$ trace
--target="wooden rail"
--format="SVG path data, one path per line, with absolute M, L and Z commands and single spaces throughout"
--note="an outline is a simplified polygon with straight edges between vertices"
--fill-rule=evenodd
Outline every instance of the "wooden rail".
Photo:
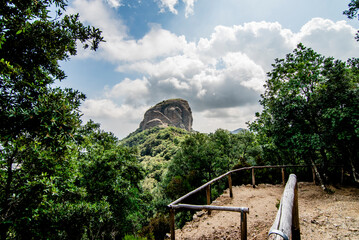
M 175 240 L 175 209 L 186 208 L 186 209 L 199 210 L 207 210 L 208 212 L 212 210 L 227 211 L 231 211 L 240 212 L 241 214 L 240 226 L 241 230 L 241 239 L 243 240 L 247 240 L 247 215 L 249 212 L 249 208 L 243 207 L 230 207 L 222 206 L 202 205 L 180 204 L 171 206 L 170 211 L 171 240 Z
M 289 178 L 284 190 L 278 211 L 274 222 L 268 234 L 268 239 L 275 240 L 283 240 L 281 239 L 290 240 L 288 239 L 296 240 L 300 240 L 299 212 L 298 211 L 298 193 L 297 178 L 295 174 L 290 174 Z
M 276 168 L 281 168 L 282 181 L 283 187 L 285 184 L 285 168 L 309 167 L 312 168 L 313 184 L 316 177 L 314 169 L 315 166 L 309 165 L 269 165 L 267 166 L 257 166 L 245 167 L 229 171 L 216 178 L 215 178 L 181 197 L 169 204 L 168 206 L 170 213 L 171 240 L 175 240 L 175 219 L 174 221 L 175 213 L 175 209 L 180 208 L 187 208 L 185 204 L 178 204 L 185 199 L 192 195 L 197 193 L 206 188 L 207 205 L 189 205 L 192 206 L 196 206 L 197 209 L 206 209 L 208 214 L 211 215 L 211 210 L 215 210 L 230 211 L 230 210 L 219 209 L 215 209 L 207 206 L 211 205 L 211 189 L 210 185 L 220 180 L 225 177 L 228 177 L 229 193 L 230 197 L 233 198 L 232 183 L 232 179 L 231 174 L 246 170 L 251 170 L 252 174 L 252 185 L 255 189 L 255 169 Z M 245 230 L 241 231 L 241 238 L 242 240 L 247 239 L 246 236 L 243 236 L 242 232 L 247 232 L 246 227 L 246 217 L 247 212 L 241 210 L 241 230 L 245 227 Z M 341 180 L 341 184 L 343 179 L 343 166 L 337 166 L 342 168 L 341 175 L 342 173 Z M 246 207 L 241 209 L 247 209 Z M 180 205 L 182 207 L 177 207 Z

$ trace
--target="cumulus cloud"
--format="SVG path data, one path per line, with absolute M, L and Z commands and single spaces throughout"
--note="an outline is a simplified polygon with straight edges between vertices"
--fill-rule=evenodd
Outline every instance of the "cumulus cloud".
M 266 78 L 266 72 L 270 71 L 275 58 L 284 58 L 286 54 L 291 52 L 300 41 L 322 54 L 345 60 L 350 57 L 357 56 L 359 52 L 359 45 L 354 38 L 356 30 L 344 21 L 334 22 L 330 20 L 319 18 L 314 18 L 303 26 L 300 31 L 296 33 L 284 28 L 277 22 L 252 22 L 234 26 L 217 26 L 209 38 L 202 38 L 194 42 L 190 42 L 183 36 L 179 36 L 163 28 L 159 25 L 152 25 L 150 31 L 140 39 L 133 39 L 128 35 L 126 26 L 114 16 L 113 8 L 101 0 L 75 0 L 73 4 L 78 9 L 84 9 L 84 14 L 80 12 L 82 17 L 92 24 L 101 27 L 107 42 L 101 45 L 98 57 L 117 64 L 117 71 L 124 73 L 131 72 L 142 77 L 119 79 L 119 83 L 106 88 L 102 99 L 89 99 L 84 102 L 81 110 L 87 118 L 101 119 L 111 125 L 110 119 L 123 122 L 127 127 L 123 132 L 128 133 L 136 129 L 146 109 L 160 101 L 170 98 L 183 98 L 187 100 L 192 108 L 194 117 L 194 129 L 208 132 L 220 127 L 232 130 L 241 127 L 245 127 L 245 122 L 253 120 L 255 112 L 261 110 L 258 103 Z M 176 6 L 178 0 L 160 0 L 162 6 L 177 14 Z M 195 0 L 182 0 L 186 5 L 187 14 L 192 14 Z
M 130 39 L 124 39 L 120 36 L 117 36 L 112 33 L 104 33 L 106 40 L 102 45 L 101 49 L 103 58 L 113 61 L 129 61 L 131 62 L 141 60 L 152 59 L 169 56 L 182 53 L 182 52 L 186 45 L 186 41 L 184 36 L 177 36 L 169 31 L 164 29 L 159 25 L 153 24 L 150 31 L 142 38 L 138 40 Z
M 305 45 L 312 48 L 316 51 L 326 56 L 332 56 L 340 59 L 345 60 L 354 56 L 358 56 L 359 52 L 359 48 L 358 43 L 354 38 L 356 31 L 355 29 L 346 23 L 346 21 L 342 21 L 334 22 L 328 19 L 314 18 L 304 25 L 301 30 L 297 35 L 298 41 L 302 42 Z
M 198 51 L 203 57 L 212 58 L 216 58 L 230 52 L 240 52 L 245 54 L 256 63 L 261 65 L 268 72 L 270 64 L 275 57 L 283 56 L 294 48 L 296 44 L 294 37 L 295 35 L 288 29 L 283 29 L 279 23 L 263 22 L 252 22 L 230 27 L 224 26 L 217 26 L 210 38 L 201 38 L 198 43 Z
M 160 8 L 160 12 L 164 12 L 167 10 L 174 14 L 178 14 L 178 12 L 176 8 L 176 4 L 177 6 L 179 2 L 178 0 L 157 0 L 158 4 Z M 182 0 L 182 1 L 185 5 L 185 17 L 188 18 L 189 16 L 194 14 L 194 3 L 198 0 Z
M 246 122 L 253 121 L 255 117 L 253 113 L 258 112 L 262 109 L 257 103 L 252 105 L 242 106 L 230 108 L 220 109 L 215 109 L 207 110 L 199 112 L 193 112 L 193 119 L 194 117 L 193 128 L 198 131 L 205 132 L 214 131 L 219 128 L 226 129 L 231 131 L 240 128 L 247 128 Z
M 107 131 L 113 132 L 117 136 L 124 137 L 130 133 L 138 128 L 139 124 L 143 117 L 144 112 L 149 108 L 149 106 L 143 105 L 135 108 L 131 105 L 125 104 L 118 104 L 110 99 L 87 99 L 82 105 L 80 109 L 83 114 L 82 120 L 85 122 L 91 119 L 97 122 L 101 123 L 101 128 Z
M 106 91 L 106 97 L 107 97 L 111 99 L 124 99 L 125 104 L 129 104 L 133 106 L 137 106 L 143 103 L 143 99 L 147 99 L 149 94 L 148 82 L 147 78 L 144 77 L 143 79 L 138 79 L 132 80 L 128 78 L 126 78 L 122 81 Z
M 137 40 L 128 35 L 128 30 L 125 24 L 120 19 L 116 17 L 116 11 L 103 1 L 101 0 L 95 0 L 91 1 L 87 0 L 75 0 L 68 11 L 69 13 L 76 12 L 80 13 L 81 20 L 100 28 L 106 41 L 101 44 L 96 56 L 101 56 L 104 60 L 116 62 L 117 61 L 135 61 L 170 56 L 180 54 L 186 47 L 186 41 L 184 36 L 178 36 L 163 28 L 157 24 L 151 24 L 151 30 L 142 38 Z M 81 48 L 80 50 L 79 57 L 93 57 L 95 54 L 88 51 L 81 52 Z
M 159 5 L 161 9 L 161 12 L 163 12 L 167 9 L 166 8 L 171 12 L 175 14 L 177 14 L 178 13 L 176 9 L 175 10 L 175 5 L 179 2 L 176 0 L 159 0 Z
M 107 0 L 108 4 L 113 7 L 116 8 L 120 7 L 122 4 L 121 5 L 121 0 Z
M 185 17 L 188 18 L 190 14 L 191 15 L 194 14 L 194 3 L 198 0 L 183 0 L 183 2 L 184 2 L 186 6 L 185 11 Z
M 79 13 L 81 20 L 101 29 L 105 36 L 110 35 L 115 36 L 122 39 L 126 38 L 128 30 L 126 26 L 116 15 L 116 11 L 112 8 L 114 5 L 121 4 L 121 1 L 115 0 L 108 0 L 108 3 L 112 4 L 106 4 L 106 2 L 102 0 L 74 0 L 71 5 L 67 10 L 70 13 Z

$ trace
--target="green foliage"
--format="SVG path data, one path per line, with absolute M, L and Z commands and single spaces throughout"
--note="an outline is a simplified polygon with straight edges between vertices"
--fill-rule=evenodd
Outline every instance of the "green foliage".
M 260 102 L 263 107 L 262 113 L 257 113 L 257 120 L 250 124 L 251 129 L 257 132 L 263 144 L 267 142 L 270 149 L 280 149 L 275 159 L 280 163 L 299 163 L 303 160 L 309 163 L 316 161 L 322 165 L 322 169 L 327 176 L 328 164 L 345 164 L 349 169 L 350 165 L 356 165 L 358 161 L 358 113 L 358 101 L 359 97 L 358 90 L 358 59 L 351 59 L 346 63 L 330 58 L 325 58 L 311 49 L 299 44 L 293 53 L 287 55 L 285 59 L 276 59 L 273 65 L 273 70 L 269 73 L 265 91 Z
M 137 231 L 151 214 L 148 204 L 151 198 L 144 192 L 139 184 L 143 177 L 143 171 L 134 153 L 131 149 L 121 146 L 114 135 L 100 130 L 99 126 L 90 121 L 79 131 L 78 140 L 80 144 L 81 152 L 77 159 L 81 176 L 79 180 L 79 186 L 85 189 L 87 193 L 84 200 L 95 203 L 105 201 L 110 204 L 109 210 L 112 216 L 112 221 L 105 226 L 109 229 L 112 229 L 108 237 L 113 236 L 121 236 L 125 233 Z
M 0 164 L 0 225 L 1 239 L 11 236 L 17 238 L 30 238 L 42 239 L 55 233 L 64 236 L 59 229 L 52 228 L 50 223 L 41 220 L 46 214 L 50 214 L 53 205 L 64 201 L 66 195 L 75 196 L 76 188 L 69 180 L 77 173 L 67 170 L 73 166 L 69 158 L 70 151 L 68 144 L 80 123 L 78 107 L 84 96 L 78 92 L 70 89 L 52 89 L 49 85 L 55 81 L 63 79 L 65 75 L 59 68 L 58 61 L 67 59 L 69 55 L 75 54 L 77 40 L 83 41 L 94 40 L 94 49 L 101 39 L 99 30 L 88 30 L 75 17 L 67 16 L 63 20 L 57 19 L 50 20 L 47 9 L 53 2 L 60 8 L 59 12 L 63 11 L 65 6 L 63 1 L 4 1 L 0 11 L 0 58 Z M 45 223 L 47 227 L 43 229 Z
M 168 214 L 158 214 L 152 218 L 147 226 L 143 228 L 141 234 L 147 238 L 148 239 L 154 239 L 152 240 L 159 239 L 163 239 L 165 235 L 165 234 L 170 232 L 169 218 Z
M 277 199 L 277 203 L 275 205 L 278 210 L 280 206 L 280 201 L 281 200 Z
M 343 14 L 348 16 L 349 19 L 358 18 L 359 21 L 358 9 L 359 11 L 359 0 L 351 0 L 351 1 L 348 5 L 349 8 L 343 12 Z M 357 41 L 359 41 L 359 32 L 358 30 L 356 37 Z
M 35 1 L 2 1 L 0 12 L 0 239 L 121 239 L 126 233 L 138 230 L 151 212 L 147 207 L 150 200 L 138 184 L 143 177 L 142 169 L 131 149 L 119 146 L 117 138 L 100 130 L 98 125 L 91 122 L 80 128 L 80 117 L 79 106 L 85 96 L 77 91 L 70 89 L 51 88 L 51 84 L 58 80 L 63 80 L 66 76 L 59 66 L 59 61 L 68 60 L 71 55 L 75 55 L 78 41 L 86 48 L 97 49 L 99 43 L 103 40 L 99 29 L 82 25 L 78 15 L 63 15 L 67 4 L 66 0 L 39 0 Z M 50 8 L 57 12 L 55 17 L 50 16 Z
M 100 41 L 102 41 L 101 32 L 97 29 L 84 26 L 78 19 L 78 15 L 62 16 L 66 6 L 66 1 L 62 0 L 49 1 L 43 0 L 36 1 L 3 1 L 0 13 L 0 34 L 1 38 L 0 57 L 0 124 L 1 141 L 8 141 L 22 134 L 27 133 L 41 132 L 42 130 L 32 129 L 45 124 L 42 113 L 39 109 L 43 104 L 42 100 L 52 96 L 52 90 L 48 87 L 56 80 L 61 80 L 65 78 L 65 74 L 59 67 L 59 61 L 68 59 L 70 55 L 76 55 L 76 42 L 79 41 L 88 46 L 87 42 L 91 42 L 91 48 L 96 49 Z M 74 97 L 74 103 L 79 98 L 85 97 L 77 92 L 69 93 L 64 90 L 63 95 L 70 99 Z M 53 4 L 57 6 L 58 16 L 52 20 L 49 14 L 49 7 Z
M 145 177 L 140 184 L 143 189 L 151 194 L 152 198 L 151 206 L 152 206 L 153 213 L 158 213 L 151 218 L 149 223 L 142 229 L 143 234 L 149 239 L 161 239 L 169 230 L 168 223 L 164 222 L 162 213 L 166 212 L 166 206 L 169 201 L 164 189 L 164 177 L 167 171 L 168 165 L 171 160 L 180 147 L 180 144 L 189 132 L 179 128 L 171 127 L 163 128 L 155 127 L 153 128 L 142 131 L 137 130 L 121 141 L 121 145 L 131 147 L 132 151 L 137 153 L 141 168 L 143 168 Z
M 161 201 L 165 198 L 161 184 L 163 177 L 167 170 L 168 163 L 179 149 L 179 144 L 189 132 L 179 128 L 171 127 L 163 128 L 156 127 L 142 131 L 137 131 L 131 134 L 126 138 L 121 141 L 122 145 L 131 147 L 138 152 L 138 158 L 145 171 L 145 178 L 141 185 L 148 191 L 151 192 L 155 199 L 155 201 Z
M 136 237 L 132 235 L 127 235 L 122 239 L 125 240 L 147 240 L 147 238 L 140 237 Z
M 247 164 L 255 165 L 257 161 L 261 159 L 261 149 L 256 140 L 256 136 L 252 133 L 246 130 L 242 131 L 237 134 L 232 134 L 224 129 L 219 129 L 214 133 L 209 134 L 197 133 L 186 136 L 185 140 L 181 143 L 181 147 L 174 157 L 170 164 L 165 178 L 166 194 L 173 200 L 196 188 L 218 176 L 232 169 L 235 165 L 242 164 L 249 165 Z M 213 192 L 220 194 L 226 185 L 220 184 L 213 187 Z

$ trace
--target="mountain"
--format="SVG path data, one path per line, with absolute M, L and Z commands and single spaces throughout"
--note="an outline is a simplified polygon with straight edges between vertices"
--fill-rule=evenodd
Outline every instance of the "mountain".
M 245 131 L 247 129 L 242 128 L 238 128 L 238 129 L 231 131 L 229 131 L 233 134 L 237 134 L 237 133 Z
M 139 127 L 140 130 L 144 130 L 152 128 L 157 126 L 162 127 L 166 127 L 171 126 L 181 128 L 191 132 L 192 128 L 192 124 L 193 120 L 192 113 L 191 109 L 187 101 L 182 99 L 170 99 L 161 102 L 152 107 L 145 112 L 144 117 Z

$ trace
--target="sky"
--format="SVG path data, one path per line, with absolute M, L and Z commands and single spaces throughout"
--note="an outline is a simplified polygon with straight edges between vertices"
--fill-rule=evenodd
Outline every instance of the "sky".
M 101 29 L 105 40 L 96 52 L 79 48 L 77 55 L 60 64 L 68 77 L 58 85 L 76 89 L 84 93 L 87 97 L 80 107 L 84 123 L 90 119 L 101 124 L 102 129 L 113 132 L 118 138 L 123 138 L 138 128 L 146 110 L 165 99 L 180 98 L 187 100 L 192 110 L 194 130 L 208 133 L 220 128 L 230 130 L 247 127 L 246 122 L 255 120 L 255 112 L 260 112 L 262 108 L 258 102 L 269 71 L 276 58 L 284 58 L 286 54 L 291 53 L 300 42 L 325 56 L 343 60 L 354 57 L 359 57 L 359 43 L 353 38 L 359 26 L 359 20 L 349 20 L 342 12 L 347 9 L 349 0 L 154 0 L 69 0 L 68 13 L 79 13 L 81 21 Z

